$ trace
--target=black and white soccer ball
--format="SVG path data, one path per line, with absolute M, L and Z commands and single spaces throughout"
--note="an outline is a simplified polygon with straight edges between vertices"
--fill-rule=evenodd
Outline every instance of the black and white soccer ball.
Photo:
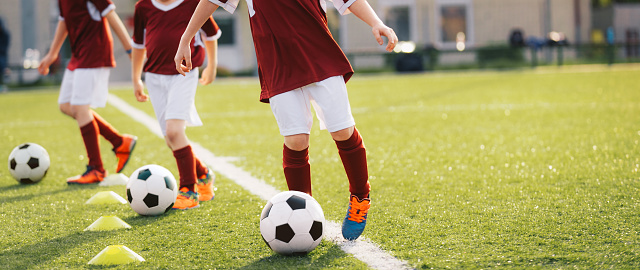
M 10 174 L 19 182 L 23 184 L 29 184 L 36 183 L 42 180 L 46 174 L 50 166 L 50 158 L 46 150 L 40 145 L 33 143 L 24 143 L 14 148 L 9 156 L 8 165 Z
M 132 173 L 127 183 L 126 188 L 127 199 L 132 209 L 140 215 L 149 215 L 151 216 L 163 214 L 171 209 L 175 202 L 177 195 L 178 188 L 174 177 L 170 171 L 159 165 L 152 164 L 140 167 Z
M 303 255 L 313 250 L 321 241 L 324 234 L 324 226 L 325 220 L 323 211 L 318 202 L 308 194 L 297 191 L 286 191 L 278 194 L 268 201 L 262 212 L 260 220 L 260 231 L 263 239 L 269 248 L 281 255 Z

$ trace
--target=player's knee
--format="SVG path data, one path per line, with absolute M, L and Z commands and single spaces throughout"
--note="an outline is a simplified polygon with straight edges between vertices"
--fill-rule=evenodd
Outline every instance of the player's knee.
M 297 135 L 285 136 L 284 141 L 285 145 L 290 149 L 296 151 L 300 151 L 305 149 L 309 147 L 309 135 L 307 134 L 295 134 Z
M 71 112 L 71 107 L 69 103 L 62 103 L 64 104 L 59 104 L 59 107 L 60 111 L 66 115 L 73 117 L 72 110 Z
M 354 131 L 354 126 L 347 128 L 335 132 L 331 132 L 331 134 L 332 138 L 336 141 L 344 141 L 350 138 L 352 135 Z

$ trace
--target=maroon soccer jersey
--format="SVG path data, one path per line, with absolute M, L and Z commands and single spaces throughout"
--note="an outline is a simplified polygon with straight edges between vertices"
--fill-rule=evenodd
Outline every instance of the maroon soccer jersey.
M 186 28 L 192 15 L 198 4 L 199 0 L 178 0 L 168 5 L 162 4 L 155 0 L 140 0 L 135 7 L 134 20 L 133 47 L 141 49 L 147 48 L 147 60 L 144 67 L 144 71 L 158 74 L 169 75 L 179 74 L 175 68 L 174 57 L 178 48 L 180 39 Z M 205 54 L 202 42 L 198 34 L 195 39 L 191 41 L 192 67 L 198 67 L 204 63 Z M 216 40 L 220 35 L 220 29 L 211 16 L 210 16 L 201 29 L 205 34 L 207 40 Z
M 113 40 L 105 18 L 104 18 L 110 11 L 116 9 L 111 0 L 59 0 L 60 17 L 65 23 L 67 29 L 72 52 L 72 56 L 66 69 L 73 70 L 81 68 L 114 67 L 115 63 L 113 55 Z
M 262 90 L 260 100 L 266 102 L 275 95 L 296 89 L 306 85 L 320 81 L 330 77 L 341 75 L 346 81 L 353 75 L 353 70 L 348 60 L 332 36 L 328 28 L 326 14 L 326 0 L 281 0 L 277 1 L 257 0 L 246 0 L 248 5 L 251 29 L 258 63 L 258 71 Z M 239 0 L 208 0 L 230 12 L 234 12 Z M 355 0 L 334 0 L 336 7 L 343 15 Z

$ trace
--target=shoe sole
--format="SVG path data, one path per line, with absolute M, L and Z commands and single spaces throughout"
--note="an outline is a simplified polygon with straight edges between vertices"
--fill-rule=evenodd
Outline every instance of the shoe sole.
M 129 151 L 129 156 L 125 162 L 124 163 L 122 167 L 119 171 L 116 171 L 116 173 L 120 173 L 126 166 L 127 165 L 131 155 L 137 143 L 137 137 L 135 137 L 132 142 L 132 146 L 131 144 Z

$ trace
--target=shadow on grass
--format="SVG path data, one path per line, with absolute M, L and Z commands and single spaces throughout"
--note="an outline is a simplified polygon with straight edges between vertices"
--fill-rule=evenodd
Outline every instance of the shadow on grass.
M 127 217 L 122 220 L 133 226 L 143 226 L 156 223 L 169 216 L 172 215 L 176 214 L 176 210 L 169 210 L 169 211 L 163 214 L 155 216 L 148 216 L 138 215 Z
M 21 194 L 16 196 L 10 197 L 4 197 L 0 198 L 0 204 L 9 203 L 13 203 L 21 201 L 30 200 L 37 197 L 42 196 L 48 196 L 55 195 L 61 193 L 71 191 L 67 189 L 59 189 L 61 190 L 56 190 L 47 192 L 39 193 L 25 194 Z M 19 189 L 20 187 L 11 188 L 11 185 L 10 187 L 0 188 L 0 193 L 4 193 L 5 191 L 10 190 Z
M 64 236 L 48 240 L 43 240 L 37 243 L 14 249 L 3 247 L 4 251 L 0 253 L 0 260 L 1 264 L 0 268 L 7 269 L 45 269 L 53 261 L 62 257 L 68 256 L 68 251 L 86 243 L 95 241 L 107 235 L 103 233 L 92 233 L 76 232 L 71 234 Z
M 42 196 L 49 196 L 58 194 L 66 192 L 74 192 L 80 189 L 85 189 L 89 188 L 96 189 L 99 187 L 96 185 L 91 185 L 87 186 L 83 185 L 73 185 L 69 186 L 66 186 L 56 190 L 46 192 L 24 192 L 16 196 L 10 197 L 0 197 L 0 204 L 9 203 L 13 203 L 21 201 L 30 200 L 37 197 Z M 0 187 L 0 194 L 2 194 L 10 191 L 24 189 L 28 188 L 33 187 L 38 184 L 18 184 L 2 187 Z M 25 193 L 30 193 L 26 195 Z
M 298 256 L 285 256 L 273 253 L 273 255 L 259 259 L 248 265 L 238 268 L 243 270 L 254 269 L 319 269 L 336 268 L 336 261 L 342 259 L 350 257 L 340 249 L 340 247 L 334 244 L 330 244 L 330 246 L 322 256 L 316 258 L 312 256 L 313 254 Z M 313 253 L 318 251 L 312 251 Z

